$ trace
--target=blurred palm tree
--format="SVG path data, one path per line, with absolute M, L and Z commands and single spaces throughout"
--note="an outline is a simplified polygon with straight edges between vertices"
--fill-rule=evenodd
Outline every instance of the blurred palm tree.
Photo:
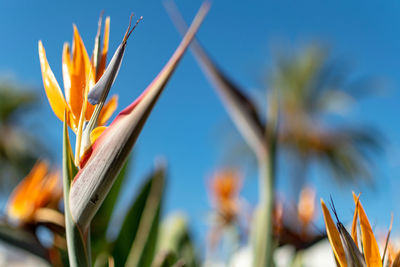
M 34 92 L 30 92 L 11 82 L 0 81 L 0 170 L 0 190 L 5 193 L 27 174 L 43 151 L 43 149 L 38 140 L 28 133 L 29 131 L 21 127 L 21 121 L 29 108 L 38 100 Z
M 305 180 L 308 167 L 314 161 L 323 164 L 339 180 L 354 180 L 358 178 L 371 178 L 372 155 L 379 152 L 382 145 L 380 136 L 375 130 L 359 125 L 355 125 L 341 115 L 346 115 L 346 110 L 354 102 L 374 89 L 375 82 L 371 79 L 350 79 L 349 71 L 341 65 L 333 63 L 329 60 L 329 53 L 322 46 L 311 45 L 293 55 L 286 53 L 279 54 L 276 66 L 269 74 L 267 84 L 269 89 L 269 105 L 279 103 L 280 113 L 280 139 L 282 146 L 290 152 L 294 161 L 293 178 L 299 189 Z
M 278 53 L 276 63 L 268 72 L 266 76 L 267 97 L 257 97 L 258 101 L 247 100 L 253 107 L 261 128 L 265 128 L 265 106 L 273 110 L 275 105 L 279 105 L 279 137 L 281 150 L 290 164 L 289 174 L 292 180 L 293 195 L 294 200 L 306 181 L 309 168 L 314 162 L 323 167 L 339 181 L 353 181 L 360 179 L 371 180 L 373 169 L 373 156 L 381 153 L 382 143 L 382 136 L 373 128 L 353 123 L 346 117 L 348 109 L 362 97 L 369 95 L 378 87 L 376 81 L 370 78 L 361 78 L 353 79 L 350 71 L 342 64 L 330 60 L 328 51 L 321 46 L 313 44 L 308 46 L 296 53 L 290 53 L 286 50 Z M 254 154 L 247 144 L 237 138 L 227 138 L 227 133 L 223 131 L 223 140 L 229 142 L 226 157 L 228 162 L 235 163 L 244 163 L 243 158 Z M 242 94 L 247 93 L 235 86 Z

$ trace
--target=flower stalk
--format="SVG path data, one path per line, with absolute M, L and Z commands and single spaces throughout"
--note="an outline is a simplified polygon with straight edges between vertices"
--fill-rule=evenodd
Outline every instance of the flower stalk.
M 65 224 L 67 244 L 69 263 L 71 267 L 91 267 L 89 229 L 84 230 L 77 225 L 72 218 L 69 200 L 69 196 L 72 179 L 78 171 L 77 167 L 75 165 L 73 160 L 71 147 L 69 139 L 67 124 L 67 117 L 65 112 L 64 120 L 63 135 L 63 180 L 64 198 L 65 220 Z
M 273 263 L 274 242 L 273 237 L 273 216 L 275 181 L 276 148 L 277 142 L 277 127 L 278 111 L 276 106 L 271 106 L 269 114 L 268 127 L 263 123 L 258 115 L 254 104 L 237 85 L 232 82 L 217 66 L 207 54 L 198 41 L 194 40 L 191 45 L 191 49 L 200 67 L 211 83 L 236 127 L 254 153 L 258 161 L 259 175 L 259 202 L 253 224 L 252 232 L 253 246 L 253 266 L 258 267 L 271 266 Z M 182 35 L 187 27 L 185 22 L 178 10 L 172 1 L 167 3 L 166 7 L 174 24 Z

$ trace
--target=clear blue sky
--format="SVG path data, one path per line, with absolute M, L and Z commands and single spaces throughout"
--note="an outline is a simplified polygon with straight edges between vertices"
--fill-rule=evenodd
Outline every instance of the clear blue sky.
M 311 179 L 318 187 L 318 196 L 327 199 L 331 193 L 336 202 L 337 208 L 345 221 L 350 219 L 350 211 L 353 207 L 351 195 L 351 189 L 363 192 L 362 201 L 372 222 L 380 227 L 387 227 L 391 210 L 395 215 L 394 231 L 398 233 L 400 228 L 400 208 L 396 203 L 400 201 L 398 191 L 400 187 L 400 121 L 399 117 L 400 53 L 400 3 L 394 0 L 382 1 L 258 1 L 234 1 L 220 0 L 214 2 L 207 18 L 198 35 L 203 44 L 220 65 L 240 84 L 248 89 L 261 88 L 263 75 L 272 60 L 270 52 L 271 44 L 285 43 L 295 48 L 316 40 L 328 44 L 335 56 L 349 60 L 357 74 L 382 77 L 386 82 L 386 95 L 362 101 L 350 113 L 349 121 L 366 123 L 378 128 L 387 138 L 387 146 L 384 156 L 377 157 L 378 175 L 375 189 L 371 190 L 362 184 L 357 188 L 351 185 L 338 186 L 328 177 L 315 173 Z M 91 52 L 99 15 L 102 9 L 111 20 L 110 52 L 115 51 L 126 29 L 131 11 L 145 19 L 131 36 L 118 78 L 112 89 L 112 93 L 120 94 L 119 110 L 134 100 L 156 75 L 172 53 L 180 39 L 167 14 L 161 1 L 116 1 L 0 1 L 0 75 L 11 76 L 25 84 L 31 86 L 40 93 L 43 104 L 38 112 L 27 114 L 27 122 L 53 152 L 56 158 L 60 160 L 61 138 L 61 124 L 51 111 L 44 94 L 37 51 L 38 40 L 42 40 L 52 69 L 61 85 L 61 55 L 63 43 L 72 41 L 72 22 L 77 25 L 85 43 L 87 50 Z M 205 223 L 209 208 L 206 190 L 206 179 L 221 163 L 221 148 L 219 144 L 224 133 L 216 133 L 229 119 L 220 102 L 198 68 L 191 54 L 187 53 L 154 110 L 135 147 L 132 185 L 126 187 L 126 199 L 131 198 L 140 179 L 151 170 L 155 158 L 161 154 L 169 162 L 169 181 L 166 202 L 166 212 L 182 210 L 188 213 L 195 230 L 197 238 L 201 240 L 206 228 Z M 200 1 L 176 1 L 187 21 L 191 19 L 200 5 Z M 249 175 L 244 191 L 247 198 L 254 203 L 256 199 L 256 180 L 254 173 Z M 282 188 L 288 183 L 283 176 L 278 186 Z

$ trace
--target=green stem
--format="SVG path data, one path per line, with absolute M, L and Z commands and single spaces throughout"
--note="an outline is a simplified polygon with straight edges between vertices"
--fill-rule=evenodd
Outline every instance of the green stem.
M 64 115 L 64 124 L 63 147 L 63 179 L 64 201 L 65 224 L 68 254 L 69 262 L 69 266 L 74 267 L 87 267 L 91 266 L 90 253 L 90 239 L 88 231 L 82 231 L 74 221 L 71 214 L 69 202 L 69 195 L 71 183 L 78 170 L 74 164 L 68 135 L 68 131 L 66 122 L 66 118 Z
M 272 266 L 273 262 L 274 241 L 273 238 L 273 225 L 274 197 L 275 157 L 272 152 L 270 155 L 263 160 L 259 162 L 259 171 L 260 201 L 258 206 L 255 237 L 254 267 L 261 267 Z
M 277 140 L 276 131 L 269 128 L 267 132 L 266 142 L 269 145 L 265 155 L 258 155 L 259 179 L 259 201 L 253 233 L 254 244 L 253 265 L 255 267 L 268 267 L 274 265 L 273 259 L 275 244 L 273 236 L 274 211 L 275 189 L 276 163 Z

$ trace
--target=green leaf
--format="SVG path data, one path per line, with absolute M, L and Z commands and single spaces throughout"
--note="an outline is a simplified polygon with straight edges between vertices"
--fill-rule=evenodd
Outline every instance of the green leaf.
M 122 187 L 129 171 L 129 164 L 130 160 L 129 158 L 123 167 L 105 200 L 96 214 L 91 224 L 91 239 L 93 258 L 94 258 L 106 248 L 108 244 L 106 237 L 107 230 L 109 229 L 109 223 L 112 215 L 119 195 Z
M 94 267 L 108 267 L 110 263 L 110 257 L 111 257 L 108 251 L 103 251 L 95 257 L 93 257 L 94 261 Z
M 157 236 L 159 221 L 162 196 L 164 190 L 165 174 L 165 170 L 162 168 L 153 173 L 146 181 L 140 190 L 133 204 L 126 215 L 122 226 L 113 248 L 112 254 L 114 258 L 116 266 L 150 266 L 153 260 Z
M 199 266 L 198 260 L 194 244 L 193 244 L 191 235 L 189 231 L 188 223 L 186 218 L 184 215 L 176 214 L 168 216 L 168 218 L 162 222 L 157 249 L 160 253 L 168 251 L 173 252 L 181 259 L 182 259 L 186 266 Z
M 75 267 L 83 267 L 91 265 L 89 247 L 86 242 L 89 238 L 89 234 L 83 232 L 73 220 L 70 210 L 69 199 L 69 195 L 71 182 L 76 174 L 77 174 L 78 170 L 74 164 L 71 147 L 69 139 L 67 123 L 66 124 L 67 118 L 66 114 L 64 114 L 63 141 L 63 184 L 64 194 L 65 216 L 65 223 L 67 243 L 68 254 L 69 262 L 70 266 Z
M 169 251 L 162 251 L 157 254 L 155 259 L 151 267 L 169 267 L 171 266 L 176 267 L 181 266 L 185 266 L 184 262 L 183 260 L 179 260 L 176 254 L 176 253 Z

